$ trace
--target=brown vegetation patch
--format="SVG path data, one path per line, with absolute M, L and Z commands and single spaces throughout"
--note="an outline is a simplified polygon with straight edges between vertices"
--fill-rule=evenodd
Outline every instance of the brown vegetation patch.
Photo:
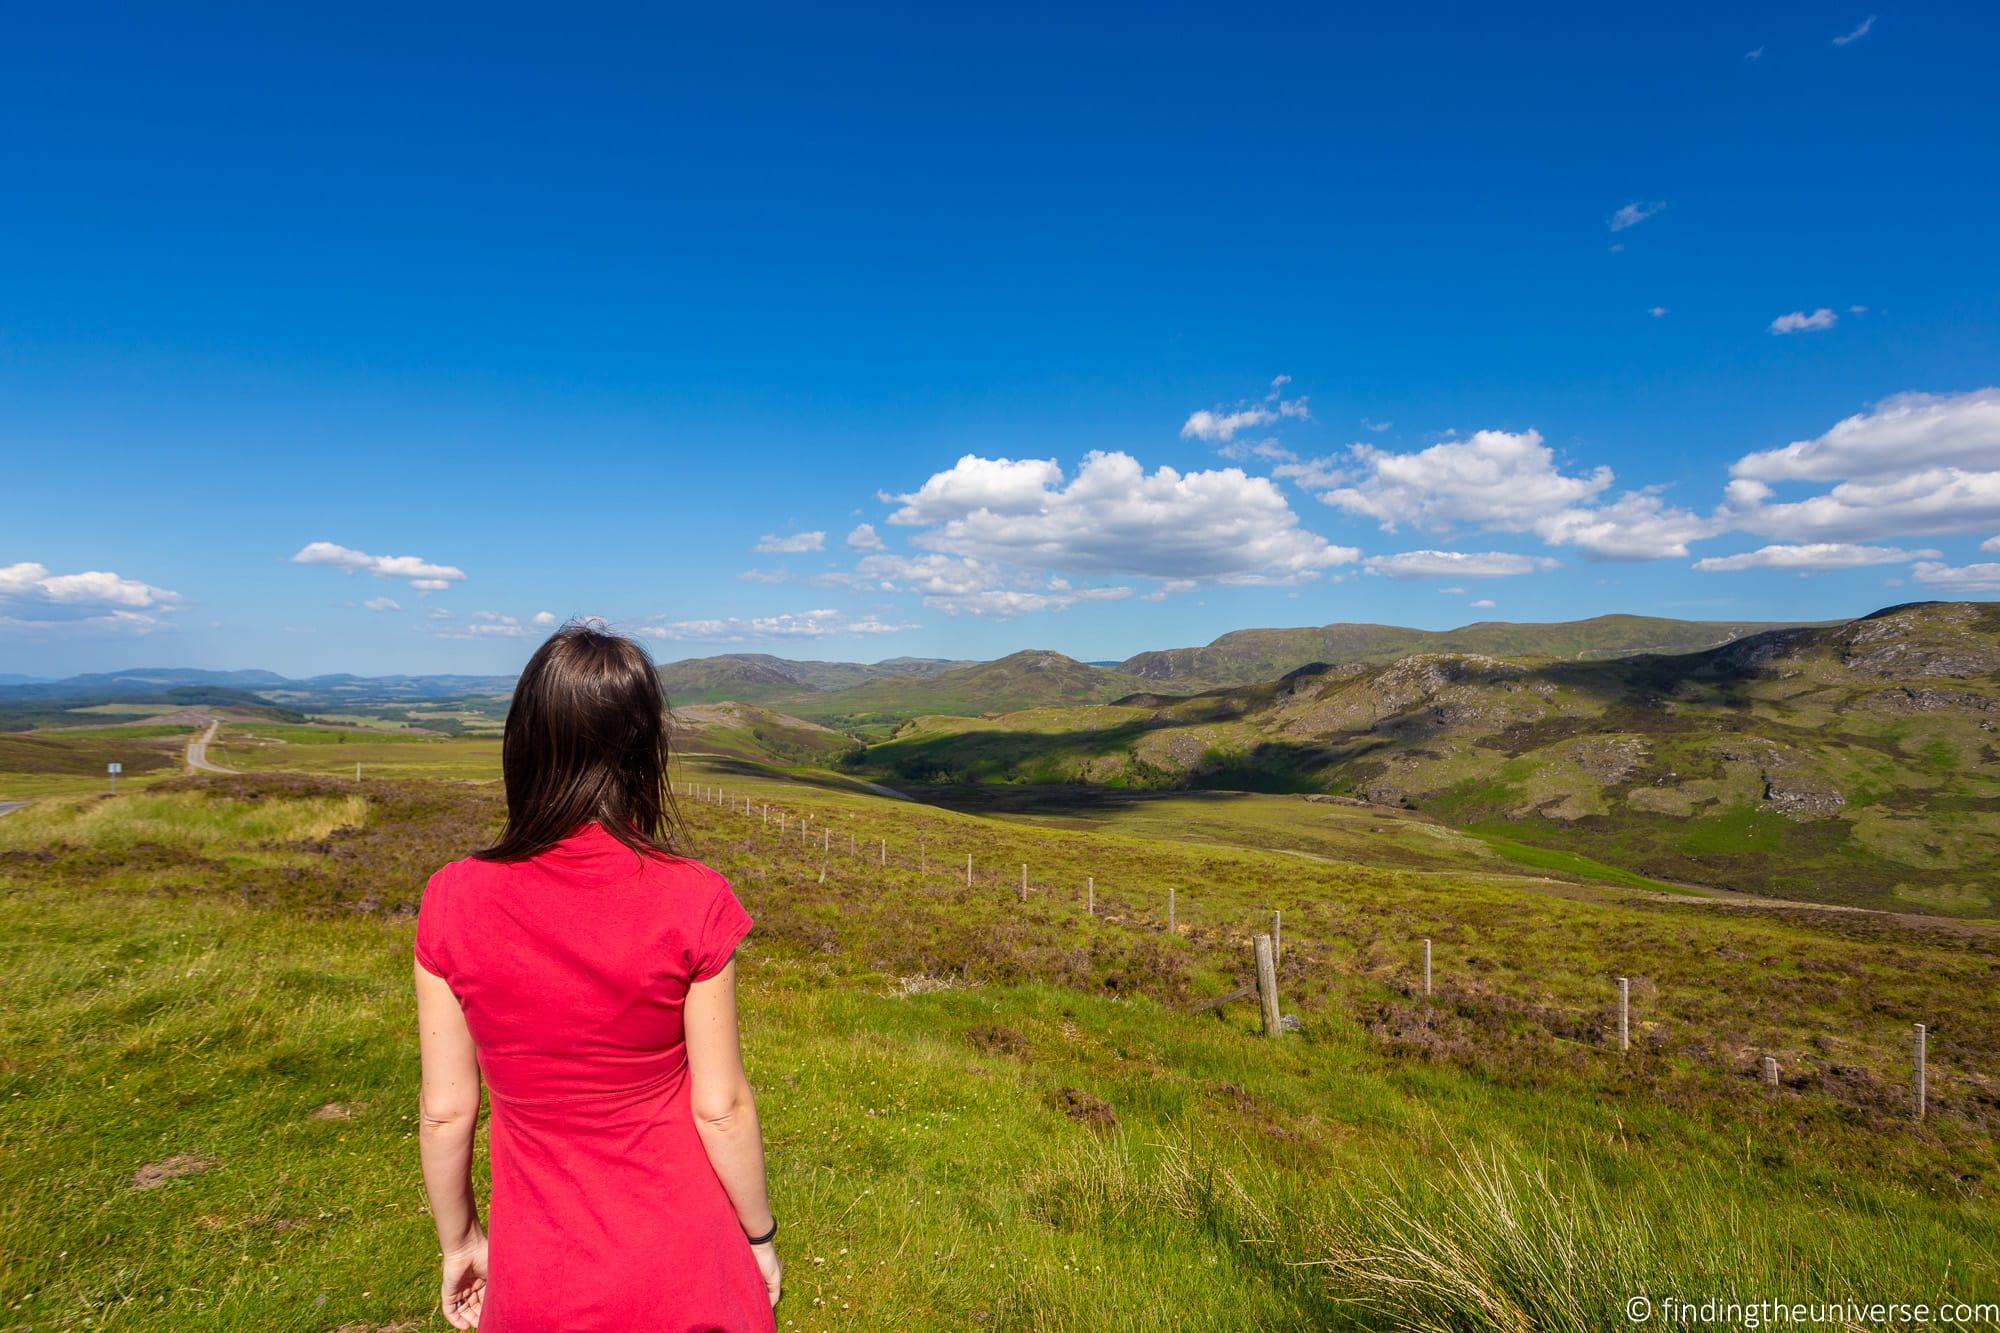
M 131 1188 L 135 1190 L 157 1189 L 173 1178 L 204 1173 L 217 1164 L 214 1159 L 192 1154 L 178 1154 L 141 1167 L 132 1177 Z
M 983 1051 L 1026 1059 L 1030 1053 L 1029 1043 L 1023 1036 L 1011 1028 L 1000 1025 L 983 1025 L 969 1030 L 966 1037 L 974 1046 Z
M 1050 1104 L 1074 1120 L 1096 1129 L 1115 1129 L 1119 1123 L 1118 1118 L 1108 1103 L 1092 1094 L 1070 1086 L 1055 1088 L 1050 1095 Z

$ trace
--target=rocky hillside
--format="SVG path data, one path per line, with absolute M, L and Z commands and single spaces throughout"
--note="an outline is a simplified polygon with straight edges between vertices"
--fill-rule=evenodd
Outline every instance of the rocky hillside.
M 851 688 L 788 701 L 785 707 L 799 715 L 864 729 L 871 725 L 894 724 L 921 714 L 948 714 L 973 717 L 1055 705 L 1079 705 L 1105 702 L 1147 687 L 1149 682 L 1117 670 L 1090 665 L 1056 652 L 1029 649 L 992 661 L 951 669 L 929 677 L 895 676 Z
M 1181 689 L 1267 681 L 1310 663 L 1383 664 L 1420 653 L 1463 653 L 1570 660 L 1606 659 L 1644 653 L 1686 653 L 1714 647 L 1763 630 L 1788 627 L 1767 622 L 1699 622 L 1630 615 L 1607 615 L 1579 621 L 1541 624 L 1481 622 L 1445 632 L 1369 624 L 1335 624 L 1312 628 L 1242 630 L 1226 634 L 1204 647 L 1143 652 L 1123 662 L 1121 670 Z
M 2000 870 L 2000 604 L 1934 603 L 1898 607 L 1838 625 L 1765 631 L 1703 652 L 1597 661 L 1526 661 L 1476 653 L 1422 653 L 1387 664 L 1308 665 L 1270 682 L 1176 698 L 1139 692 L 1110 708 L 1036 712 L 979 726 L 921 720 L 866 753 L 866 765 L 905 780 L 1022 780 L 1328 791 L 1424 812 L 1493 836 L 1573 849 L 1653 876 L 1792 895 L 1952 914 L 1996 915 L 1995 872 Z

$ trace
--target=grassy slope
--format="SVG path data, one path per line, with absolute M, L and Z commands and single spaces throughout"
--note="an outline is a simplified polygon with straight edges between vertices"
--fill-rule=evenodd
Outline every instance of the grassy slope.
M 988 662 L 921 677 L 893 677 L 846 689 L 796 697 L 782 703 L 785 710 L 798 716 L 864 731 L 924 714 L 974 716 L 1047 706 L 1103 704 L 1125 695 L 1151 688 L 1151 683 L 1119 671 L 1085 664 L 1057 653 L 1030 650 Z
M 868 751 L 861 768 L 895 780 L 1351 791 L 1387 805 L 1411 804 L 1497 841 L 1573 852 L 1650 876 L 1826 901 L 1980 917 L 2000 914 L 1994 872 L 2000 869 L 2000 609 L 1988 604 L 1946 604 L 1897 610 L 1838 627 L 1771 636 L 1707 654 L 1585 663 L 1526 663 L 1456 656 L 1409 658 L 1381 668 L 1347 668 L 1125 709 L 1037 710 L 989 720 L 919 718 Z
M 1401 871 L 1002 823 L 712 770 L 753 801 L 750 815 L 690 804 L 699 849 L 730 876 L 760 924 L 742 967 L 747 1057 L 760 1092 L 791 1275 L 780 1327 L 1610 1328 L 1630 1292 L 1994 1297 L 1996 1085 L 1982 1074 L 2000 1045 L 2000 953 L 1990 938 L 1820 912 L 1747 913 L 1602 889 L 1553 899 L 1499 875 Z M 477 840 L 498 811 L 491 787 L 395 783 L 364 790 L 263 778 L 174 783 L 139 800 L 41 803 L 0 828 L 0 1301 L 39 1327 L 325 1327 L 435 1318 L 429 1234 L 416 1181 L 406 916 L 428 868 Z M 1244 929 L 1285 908 L 1284 991 L 1304 1030 L 1273 1045 L 1256 1036 L 1245 1006 L 1191 1019 L 1172 1008 L 1243 977 Z M 889 866 L 780 840 L 760 816 L 769 801 L 857 843 L 891 839 Z M 1907 1020 L 1935 1020 L 1933 1119 L 1918 1127 L 1903 1116 Z M 1607 1045 L 1609 979 L 1634 975 L 1638 1049 L 1622 1060 Z M 182 1153 L 213 1164 L 155 1190 L 131 1189 L 133 1171 Z M 1437 939 L 1439 998 L 1412 995 L 1414 939 Z M 1104 1099 L 1116 1129 L 1066 1116 L 1064 1088 Z M 1767 1094 L 1748 1073 L 1761 1052 L 1780 1056 L 1788 1085 Z M 1181 935 L 1159 929 L 1166 886 L 1178 887 Z M 1083 916 L 1076 889 L 1095 873 L 1102 916 Z M 1429 1261 L 1449 1280 L 1422 1290 L 1401 1286 Z M 1025 859 L 1036 890 L 1024 906 L 1012 888 Z M 971 888 L 956 881 L 968 849 L 978 858 Z
M 1308 628 L 1242 630 L 1226 634 L 1204 647 L 1144 652 L 1120 664 L 1125 671 L 1163 683 L 1244 684 L 1268 680 L 1313 662 L 1383 664 L 1412 654 L 1446 652 L 1559 659 L 1598 659 L 1642 653 L 1685 653 L 1712 647 L 1776 625 L 1770 622 L 1699 622 L 1630 615 L 1608 615 L 1580 621 L 1539 624 L 1483 622 L 1444 632 L 1365 624 L 1340 624 Z

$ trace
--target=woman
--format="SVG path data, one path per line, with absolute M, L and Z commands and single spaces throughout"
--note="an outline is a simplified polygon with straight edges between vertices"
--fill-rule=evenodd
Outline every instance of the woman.
M 424 1179 L 443 1255 L 443 1312 L 454 1327 L 513 1333 L 531 1330 L 772 1330 L 781 1279 L 755 1105 L 739 1056 L 732 952 L 753 924 L 720 874 L 683 855 L 670 827 L 665 703 L 649 657 L 636 643 L 589 626 L 569 625 L 538 649 L 518 681 L 505 729 L 502 762 L 509 818 L 497 844 L 437 871 L 424 889 L 414 945 L 422 1062 L 420 1145 Z M 483 1076 L 491 1097 L 489 1233 L 481 1224 L 469 1174 Z

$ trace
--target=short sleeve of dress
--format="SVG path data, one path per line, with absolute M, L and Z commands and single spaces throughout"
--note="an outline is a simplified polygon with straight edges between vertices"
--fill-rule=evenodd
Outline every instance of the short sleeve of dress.
M 720 973 L 732 958 L 735 948 L 752 928 L 753 920 L 739 902 L 727 880 L 711 870 L 703 877 L 711 891 L 699 930 L 690 948 L 689 973 L 690 981 L 705 981 Z
M 447 905 L 446 870 L 442 869 L 430 876 L 422 893 L 415 932 L 414 951 L 416 962 L 439 978 L 447 978 L 446 950 L 444 944 L 444 928 Z

